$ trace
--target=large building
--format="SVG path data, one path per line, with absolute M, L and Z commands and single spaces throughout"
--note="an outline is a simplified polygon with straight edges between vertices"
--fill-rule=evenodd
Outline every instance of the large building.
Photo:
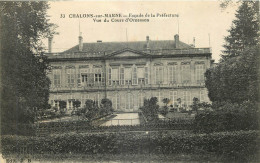
M 63 100 L 67 102 L 67 109 L 73 109 L 72 100 L 80 100 L 82 107 L 87 99 L 92 99 L 99 103 L 104 97 L 112 100 L 114 110 L 128 112 L 137 111 L 140 106 L 142 106 L 145 98 L 156 97 L 158 98 L 159 105 L 163 105 L 163 98 L 169 98 L 172 106 L 180 105 L 188 109 L 192 103 L 193 97 L 197 97 L 202 101 L 209 102 L 204 81 L 204 73 L 212 64 L 210 48 L 196 48 L 192 45 L 185 44 L 179 40 L 179 36 L 176 34 L 172 40 L 150 40 L 148 35 L 144 41 L 126 42 L 106 42 L 98 41 L 94 43 L 83 43 L 83 38 L 79 35 L 79 44 L 61 53 L 51 53 L 51 40 L 49 40 L 50 52 L 45 54 L 50 62 L 52 68 L 50 73 L 48 74 L 51 81 L 50 98 L 50 102 L 52 106 L 58 106 L 59 101 Z M 178 98 L 182 99 L 177 101 Z

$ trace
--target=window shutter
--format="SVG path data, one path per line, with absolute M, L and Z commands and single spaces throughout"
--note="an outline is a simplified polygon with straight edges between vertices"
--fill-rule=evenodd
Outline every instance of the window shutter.
M 124 85 L 124 68 L 120 68 L 120 84 L 123 85 Z
M 105 74 L 103 70 L 101 74 L 102 75 L 101 78 L 102 85 L 104 85 L 105 81 L 105 77 L 104 79 Z
M 145 67 L 145 84 L 149 84 L 148 81 L 149 83 L 148 76 L 148 67 Z
M 112 69 L 110 67 L 108 70 L 108 83 L 111 87 L 112 83 L 112 79 L 111 75 Z
M 81 83 L 80 72 L 78 75 L 78 79 L 77 82 L 79 88 L 81 85 Z

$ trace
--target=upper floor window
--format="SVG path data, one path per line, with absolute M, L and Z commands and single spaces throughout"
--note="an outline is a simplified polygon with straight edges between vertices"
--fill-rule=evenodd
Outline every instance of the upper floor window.
M 94 74 L 90 73 L 90 69 L 82 69 L 80 70 L 81 78 L 81 84 L 84 86 L 92 86 L 93 84 L 94 79 L 93 81 L 93 75 Z
M 189 84 L 191 80 L 190 64 L 183 64 L 185 65 L 181 65 L 182 80 L 182 83 L 185 84 Z
M 68 86 L 73 87 L 75 83 L 75 69 L 68 69 L 66 70 L 67 76 L 67 80 Z
M 61 85 L 61 70 L 59 69 L 54 69 L 53 72 L 53 76 L 54 80 L 53 81 L 54 87 L 60 87 Z
M 108 71 L 108 79 L 109 85 L 113 85 L 111 84 L 115 85 L 119 85 L 119 68 L 109 68 Z
M 131 68 L 126 68 L 124 69 L 125 73 L 124 72 L 125 76 L 124 74 L 125 79 L 125 83 L 128 85 L 131 85 L 132 77 L 131 76 L 132 72 L 131 74 Z
M 104 80 L 103 78 L 104 78 L 102 71 L 103 70 L 99 68 L 95 68 L 94 71 L 94 84 L 97 85 L 102 85 L 102 84 Z
M 168 66 L 168 82 L 171 84 L 176 84 L 177 82 L 178 75 L 177 70 L 177 65 L 172 65 L 174 66 Z
M 138 67 L 137 70 L 138 83 L 141 84 L 145 84 L 145 68 L 143 67 Z
M 163 66 L 156 66 L 155 69 L 155 83 L 158 84 L 162 84 L 163 82 Z
M 137 85 L 138 84 L 137 75 L 137 67 L 134 66 L 132 69 L 132 85 Z
M 204 68 L 204 64 L 198 64 L 196 65 L 195 66 L 195 73 L 196 81 L 197 83 L 201 83 L 204 82 L 204 72 L 205 72 Z

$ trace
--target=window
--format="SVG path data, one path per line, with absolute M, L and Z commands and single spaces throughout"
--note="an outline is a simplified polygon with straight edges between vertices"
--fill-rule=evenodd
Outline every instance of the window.
M 101 83 L 101 74 L 95 74 L 95 83 Z
M 95 93 L 94 98 L 93 102 L 94 100 L 95 102 L 99 107 L 100 103 L 100 93 L 98 92 L 99 93 Z
M 59 69 L 55 69 L 53 70 L 54 80 L 54 87 L 60 87 L 61 85 L 61 70 Z
M 89 77 L 91 76 L 87 74 L 89 74 L 89 69 L 80 69 L 81 83 L 81 85 L 86 86 L 87 86 L 88 81 L 88 77 Z
M 197 83 L 199 84 L 204 82 L 204 64 L 198 64 L 196 65 L 195 66 L 195 75 Z
M 184 91 L 183 94 L 183 103 L 185 107 L 189 107 L 192 103 L 191 98 L 190 94 L 191 95 L 189 91 Z
M 73 100 L 68 100 L 68 109 L 72 109 L 73 107 Z
M 171 103 L 174 107 L 176 103 L 177 105 L 177 91 L 170 91 L 170 98 L 169 98 L 171 101 Z
M 112 81 L 113 85 L 119 85 L 119 69 L 117 68 L 112 68 L 112 75 L 111 73 Z
M 182 82 L 184 85 L 188 85 L 189 84 L 191 79 L 190 66 L 189 64 L 184 64 L 186 65 L 181 65 L 182 75 Z
M 127 110 L 132 109 L 133 109 L 133 95 L 131 93 L 127 93 L 126 96 L 125 100 L 126 98 L 126 109 L 129 109 Z
M 115 110 L 119 110 L 120 108 L 120 97 L 119 93 L 115 93 L 113 96 L 112 101 L 112 105 Z
M 54 100 L 54 107 L 59 108 L 59 101 L 58 100 Z
M 124 68 L 120 68 L 120 84 L 123 85 L 124 85 Z
M 68 69 L 66 70 L 67 74 L 67 82 L 69 87 L 74 87 L 75 81 L 75 69 Z
M 176 84 L 177 82 L 177 74 L 178 76 L 177 71 L 177 65 L 173 65 L 175 66 L 169 66 L 168 69 L 168 82 L 171 84 Z
M 132 82 L 133 80 L 132 85 L 137 85 L 138 84 L 137 75 L 137 69 L 134 65 L 132 73 Z
M 138 83 L 141 84 L 145 84 L 145 71 L 144 67 L 139 67 L 138 69 L 137 67 L 137 71 Z
M 54 95 L 54 101 L 53 106 L 59 109 L 59 101 L 61 101 L 61 95 Z
M 139 98 L 138 103 L 139 103 L 139 107 L 143 106 L 144 101 L 144 97 L 143 92 L 140 92 L 138 98 Z
M 201 90 L 200 93 L 200 102 L 204 102 L 205 98 L 205 94 L 203 90 Z
M 163 92 L 161 91 L 157 91 L 156 94 L 158 95 L 156 95 L 158 102 L 159 105 L 162 105 L 163 104 L 163 100 L 164 96 L 163 98 Z
M 131 78 L 132 80 L 131 75 L 132 71 L 131 73 L 131 68 L 126 68 L 124 69 L 125 73 L 125 77 L 124 75 L 125 79 L 125 83 L 128 85 L 131 85 Z
M 89 99 L 89 95 L 88 94 L 84 94 L 82 95 L 81 96 L 81 106 L 84 106 L 87 99 L 88 100 Z
M 102 69 L 100 68 L 95 68 L 94 70 L 93 68 L 94 78 L 94 83 L 97 87 L 97 85 L 102 85 L 103 76 L 102 75 Z
M 120 108 L 122 109 L 125 109 L 126 104 L 126 100 L 124 96 L 121 95 L 120 98 L 120 106 L 121 104 Z
M 113 81 L 117 81 L 118 79 L 118 69 L 116 68 L 117 69 L 112 69 L 112 79 Z
M 67 95 L 67 100 L 68 98 L 67 103 L 67 107 L 68 109 L 72 109 L 73 107 L 73 101 L 75 101 L 74 96 L 73 94 L 69 94 L 71 95 Z
M 161 66 L 157 66 L 159 67 L 155 67 L 155 83 L 158 84 L 162 84 L 163 82 L 163 67 Z
M 81 75 L 82 77 L 82 83 L 87 83 L 88 79 L 88 75 L 87 74 L 83 74 Z

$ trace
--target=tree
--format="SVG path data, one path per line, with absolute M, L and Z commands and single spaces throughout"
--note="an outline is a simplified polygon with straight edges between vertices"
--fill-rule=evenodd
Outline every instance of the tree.
M 78 100 L 74 100 L 73 103 L 73 108 L 76 108 L 76 113 L 79 117 L 81 115 L 82 111 L 78 109 L 80 107 L 81 103 L 82 102 Z
M 198 115 L 199 103 L 199 99 L 195 97 L 193 99 L 192 109 L 194 112 L 195 110 Z
M 225 50 L 220 63 L 216 66 L 212 68 L 207 70 L 205 74 L 206 78 L 205 84 L 209 92 L 208 96 L 212 102 L 220 102 L 229 101 L 232 103 L 241 103 L 244 101 L 258 101 L 259 99 L 258 74 L 259 64 L 258 66 L 259 58 L 259 19 L 259 1 L 242 1 L 240 6 L 237 11 L 236 18 L 233 22 L 233 25 L 229 31 L 229 35 L 225 38 L 226 42 L 224 46 Z
M 80 107 L 81 103 L 82 102 L 78 100 L 74 100 L 76 101 L 73 101 L 73 107 L 78 109 Z
M 158 100 L 157 99 L 156 97 L 152 97 L 151 99 L 145 99 L 144 102 L 144 106 L 139 109 L 143 112 L 143 113 L 145 117 L 146 117 L 149 122 L 154 122 L 158 120 L 159 119 L 158 117 L 159 105 L 157 105 Z
M 47 2 L 0 2 L 1 10 L 0 36 L 1 54 L 1 84 L 2 88 L 1 92 L 3 96 L 1 96 L 1 119 L 2 123 L 32 123 L 35 119 L 29 118 L 38 110 L 47 107 L 49 95 L 49 89 L 50 81 L 46 75 L 46 71 L 48 64 L 46 57 L 36 57 L 43 53 L 43 48 L 41 45 L 41 39 L 51 34 L 54 34 L 52 26 L 48 21 L 46 13 L 47 13 L 48 6 Z M 7 125 L 2 125 L 0 126 L 4 127 Z M 29 114 L 26 117 L 25 114 Z M 15 131 L 16 129 L 11 129 Z
M 101 102 L 101 106 L 100 111 L 101 113 L 99 114 L 103 115 L 108 114 L 112 112 L 113 112 L 112 103 L 112 101 L 108 99 L 102 99 Z
M 61 113 L 64 114 L 65 113 L 65 109 L 67 105 L 66 101 L 59 101 L 59 108 Z
M 229 58 L 236 57 L 234 56 L 239 56 L 243 53 L 240 53 L 245 50 L 245 48 L 255 47 L 259 41 L 259 1 L 242 1 L 240 6 L 236 14 L 236 18 L 233 22 L 231 29 L 227 31 L 231 34 L 225 37 L 226 42 L 224 46 L 225 50 L 223 51 L 224 55 L 222 55 L 222 62 Z
M 85 107 L 84 111 L 85 109 L 85 114 L 86 118 L 88 118 L 90 120 L 94 118 L 97 114 L 99 110 L 94 101 L 89 99 L 88 100 L 87 99 L 85 103 Z
M 208 96 L 212 102 L 217 102 L 229 101 L 233 103 L 241 103 L 244 101 L 259 101 L 258 72 L 259 51 L 259 47 L 254 48 L 246 49 L 245 51 L 241 52 L 241 56 L 231 58 L 221 63 L 217 66 L 207 70 L 205 74 L 206 78 L 205 84 L 209 92 Z
M 164 97 L 163 102 L 165 105 L 166 107 L 170 101 L 170 99 L 166 98 L 165 99 Z

